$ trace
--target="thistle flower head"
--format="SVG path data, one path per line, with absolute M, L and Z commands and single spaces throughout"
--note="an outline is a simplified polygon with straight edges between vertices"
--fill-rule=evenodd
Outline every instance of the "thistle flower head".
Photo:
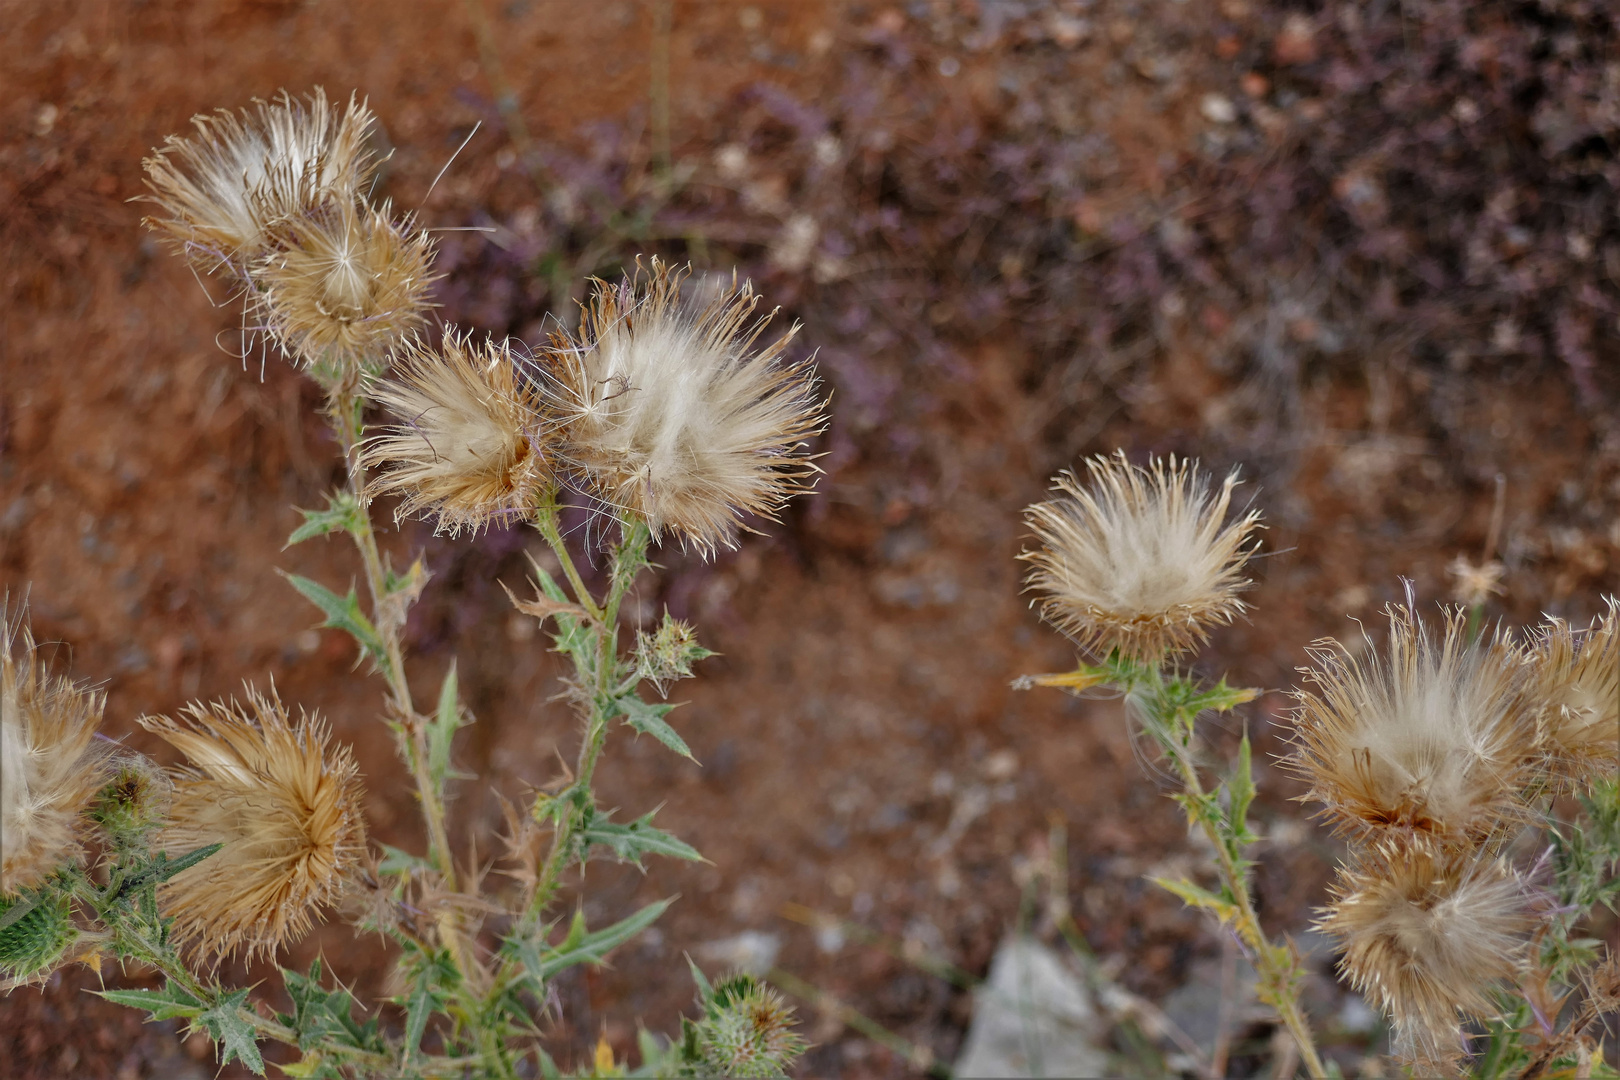
M 139 754 L 118 754 L 110 763 L 110 777 L 93 798 L 88 809 L 88 817 L 97 824 L 115 848 L 146 850 L 148 836 L 161 827 L 167 813 L 172 787 L 170 780 L 159 767 Z
M 775 991 L 747 974 L 736 974 L 717 981 L 706 1006 L 706 1015 L 698 1025 L 699 1050 L 704 1064 L 715 1070 L 715 1075 L 731 1077 L 782 1077 L 796 1058 L 802 1054 L 807 1044 L 795 1032 L 794 1010 Z
M 380 364 L 396 344 L 422 325 L 428 306 L 433 243 L 425 232 L 413 230 L 410 221 L 393 222 L 387 205 L 377 209 L 348 199 L 329 201 L 281 219 L 266 230 L 268 249 L 253 265 L 251 273 L 258 288 L 252 299 L 262 325 L 287 354 L 309 368 L 331 367 L 337 376 L 354 375 L 365 362 Z
M 438 350 L 418 340 L 406 342 L 389 380 L 375 384 L 371 394 L 401 422 L 367 441 L 362 457 L 367 466 L 386 470 L 370 483 L 367 495 L 401 494 L 396 519 L 426 511 L 437 517 L 437 531 L 455 536 L 464 528 L 476 531 L 496 520 L 526 519 L 532 510 L 537 495 L 553 478 L 546 454 L 555 438 L 556 422 L 547 418 L 534 380 L 522 369 L 509 344 L 488 339 L 480 345 L 448 329 Z
M 59 868 L 82 858 L 83 812 L 105 779 L 107 752 L 92 741 L 104 707 L 104 695 L 48 674 L 21 614 L 13 617 L 0 605 L 0 896 L 11 895 L 41 882 Z
M 1060 473 L 1052 482 L 1060 497 L 1028 507 L 1025 518 L 1040 546 L 1019 556 L 1031 564 L 1026 586 L 1043 594 L 1041 616 L 1085 648 L 1104 655 L 1115 649 L 1135 658 L 1151 659 L 1189 648 L 1206 639 L 1209 626 L 1227 624 L 1247 607 L 1236 595 L 1249 584 L 1241 570 L 1253 551 L 1252 535 L 1260 520 L 1256 510 L 1223 525 L 1237 479 L 1235 471 L 1216 489 L 1192 461 L 1153 458 L 1147 467 L 1132 466 L 1121 451 L 1114 456 L 1088 459 L 1089 485 L 1072 472 Z
M 1544 707 L 1542 726 L 1550 773 L 1560 781 L 1577 785 L 1604 775 L 1612 775 L 1620 763 L 1620 630 L 1617 626 L 1617 603 L 1610 597 L 1607 614 L 1580 632 L 1562 620 L 1550 620 L 1536 635 L 1530 656 L 1534 674 L 1534 695 Z
M 615 287 L 600 282 L 585 314 L 580 341 L 559 338 L 552 354 L 568 423 L 565 452 L 596 498 L 644 518 L 656 539 L 668 530 L 707 555 L 718 546 L 734 546 L 736 532 L 748 513 L 772 519 L 817 470 L 803 452 L 805 439 L 821 430 L 824 418 L 810 362 L 786 363 L 781 357 L 798 326 L 758 351 L 753 348 L 770 317 L 753 318 L 759 299 L 747 283 L 717 290 L 704 305 L 681 297 L 682 273 L 653 258 L 648 276 L 640 271 Z
M 1457 1057 L 1462 1049 L 1460 1017 L 1485 1018 L 1494 1013 L 1489 994 L 1492 984 L 1513 976 L 1531 922 L 1521 881 L 1499 861 L 1447 850 L 1420 836 L 1397 842 L 1386 840 L 1340 871 L 1331 906 L 1322 910 L 1317 929 L 1343 941 L 1342 972 L 1357 990 L 1369 996 L 1394 1020 L 1399 1053 L 1409 1059 L 1442 1064 Z
M 359 773 L 348 747 L 330 745 L 328 729 L 319 719 L 306 715 L 294 723 L 277 697 L 249 692 L 245 706 L 236 702 L 192 705 L 179 718 L 145 717 L 139 722 L 184 753 L 191 767 L 177 771 L 169 819 L 159 843 L 175 857 L 218 843 L 223 849 L 174 877 L 159 893 L 163 911 L 175 919 L 175 938 L 196 955 L 221 958 L 239 948 L 249 955 L 267 954 L 306 931 L 319 908 L 338 899 L 346 874 L 359 863 L 365 848 Z
M 365 143 L 374 119 L 366 104 L 351 98 L 346 108 L 329 103 L 319 87 L 306 99 L 294 99 L 284 91 L 271 103 L 259 100 L 236 115 L 224 110 L 192 119 L 198 133 L 189 138 L 170 136 L 165 146 L 143 162 L 151 195 L 146 198 L 161 207 L 164 216 L 147 217 L 145 225 L 166 235 L 198 268 L 208 273 L 223 266 L 243 277 L 248 263 L 268 246 L 267 229 L 283 219 L 329 201 L 352 202 L 368 182 L 376 164 Z
M 1291 762 L 1313 785 L 1305 798 L 1322 802 L 1328 816 L 1349 829 L 1407 829 L 1462 846 L 1482 842 L 1504 823 L 1522 815 L 1519 792 L 1532 778 L 1538 752 L 1536 711 L 1526 691 L 1521 653 L 1501 635 L 1468 642 L 1464 613 L 1449 610 L 1438 634 L 1418 618 L 1410 606 L 1389 606 L 1390 629 L 1386 657 L 1371 650 L 1359 659 L 1334 640 L 1319 642 L 1310 650 L 1313 667 L 1301 670 L 1314 689 L 1298 691 L 1297 748 Z

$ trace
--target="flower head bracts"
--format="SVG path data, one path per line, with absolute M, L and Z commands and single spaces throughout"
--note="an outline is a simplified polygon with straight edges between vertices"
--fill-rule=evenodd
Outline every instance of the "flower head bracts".
M 350 200 L 335 200 L 283 218 L 267 229 L 268 249 L 252 263 L 251 276 L 257 289 L 250 295 L 251 320 L 277 342 L 285 354 L 310 368 L 326 364 L 335 376 L 357 377 L 365 366 L 380 367 L 395 346 L 421 327 L 430 304 L 432 240 L 409 221 L 393 221 L 387 203 L 378 209 Z
M 563 454 L 596 499 L 644 518 L 655 538 L 669 531 L 706 554 L 733 543 L 748 514 L 772 519 L 817 470 L 804 453 L 804 440 L 820 431 L 825 420 L 810 361 L 786 362 L 781 358 L 797 327 L 760 350 L 753 348 L 770 317 L 753 318 L 759 300 L 747 283 L 716 289 L 703 305 L 681 296 L 683 274 L 654 258 L 645 278 L 640 271 L 615 287 L 601 282 L 586 310 L 580 340 L 555 339 L 551 357 L 566 426 Z
M 1019 556 L 1031 564 L 1027 587 L 1041 593 L 1041 616 L 1085 648 L 1103 656 L 1116 649 L 1133 658 L 1150 659 L 1185 650 L 1204 640 L 1209 626 L 1226 624 L 1246 609 L 1236 595 L 1249 584 L 1241 572 L 1254 549 L 1252 535 L 1260 520 L 1254 510 L 1226 524 L 1225 520 L 1237 477 L 1235 471 L 1216 489 L 1192 461 L 1153 458 L 1145 468 L 1131 465 L 1122 453 L 1088 459 L 1089 484 L 1070 471 L 1056 476 L 1052 484 L 1060 497 L 1028 507 L 1025 518 L 1040 546 Z

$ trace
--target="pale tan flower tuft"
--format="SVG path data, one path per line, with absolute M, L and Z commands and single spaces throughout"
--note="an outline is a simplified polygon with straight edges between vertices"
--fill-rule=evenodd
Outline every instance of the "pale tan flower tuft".
M 644 518 L 656 539 L 669 531 L 708 556 L 719 546 L 732 547 L 747 514 L 774 520 L 790 497 L 808 487 L 806 480 L 818 471 L 804 453 L 806 439 L 822 430 L 824 415 L 810 361 L 783 362 L 782 354 L 797 331 L 796 325 L 771 344 L 752 351 L 771 316 L 753 318 L 759 300 L 748 283 L 712 290 L 706 303 L 681 297 L 683 273 L 654 258 L 645 278 L 639 270 L 616 287 L 600 282 L 586 312 L 579 342 L 558 338 L 552 356 L 568 422 L 565 454 L 599 500 Z
M 380 364 L 407 334 L 421 327 L 428 309 L 433 243 L 426 233 L 413 228 L 411 221 L 392 222 L 387 204 L 377 209 L 349 200 L 335 200 L 278 221 L 267 230 L 270 247 L 252 266 L 251 275 L 257 287 L 252 299 L 258 322 L 289 356 L 309 367 L 329 366 L 340 375 L 356 375 L 364 363 Z
M 83 856 L 84 812 L 108 776 L 108 749 L 93 741 L 105 703 L 104 695 L 48 673 L 21 611 L 13 618 L 0 603 L 0 895 L 12 894 L 39 884 L 59 868 L 78 862 Z
M 197 268 L 207 273 L 225 267 L 242 278 L 249 263 L 268 247 L 267 230 L 283 219 L 329 201 L 350 202 L 360 196 L 377 165 L 365 142 L 375 119 L 366 104 L 351 97 L 346 108 L 330 103 L 319 87 L 306 99 L 295 99 L 284 91 L 272 102 L 257 100 L 252 108 L 192 118 L 198 133 L 190 138 L 170 136 L 165 146 L 144 161 L 151 201 L 158 204 L 166 215 L 147 217 L 146 226 L 164 233 Z
M 1420 836 L 1403 841 L 1382 842 L 1351 865 L 1341 866 L 1331 905 L 1323 910 L 1317 929 L 1343 940 L 1341 971 L 1358 991 L 1368 995 L 1394 1020 L 1397 1052 L 1407 1060 L 1442 1065 L 1454 1062 L 1463 1052 L 1460 1018 L 1486 1019 L 1495 1013 L 1489 994 L 1492 986 L 1514 975 L 1532 922 L 1521 880 L 1498 860 L 1445 850 Z
M 191 705 L 177 719 L 144 716 L 140 722 L 184 753 L 191 767 L 177 771 L 168 825 L 160 836 L 160 844 L 173 858 L 218 842 L 223 849 L 172 879 L 159 893 L 162 911 L 175 919 L 175 939 L 198 957 L 219 959 L 241 948 L 247 955 L 268 954 L 306 932 L 320 908 L 338 901 L 346 876 L 360 863 L 365 851 L 361 780 L 349 748 L 331 743 L 325 723 L 305 714 L 295 724 L 273 692 L 267 696 L 248 691 L 246 706 L 235 702 Z
M 536 497 L 552 476 L 547 454 L 556 436 L 556 421 L 546 417 L 536 377 L 523 370 L 509 343 L 487 340 L 480 345 L 447 329 L 439 350 L 419 341 L 408 341 L 396 361 L 392 378 L 375 384 L 371 394 L 401 422 L 367 441 L 362 458 L 367 466 L 387 469 L 368 486 L 368 498 L 392 493 L 403 496 L 395 519 L 426 511 L 436 516 L 438 532 L 456 535 L 464 528 L 476 531 L 497 520 L 523 520 L 530 516 Z
M 1505 566 L 1499 561 L 1488 559 L 1475 566 L 1466 556 L 1459 555 L 1447 566 L 1447 571 L 1453 578 L 1453 597 L 1463 606 L 1472 607 L 1484 604 L 1489 597 L 1503 594 L 1502 578 L 1505 572 Z
M 1227 624 L 1247 608 L 1236 595 L 1250 583 L 1240 573 L 1254 549 L 1252 534 L 1259 525 L 1259 512 L 1252 511 L 1223 526 L 1237 478 L 1235 470 L 1217 490 L 1192 461 L 1153 458 L 1145 468 L 1131 465 L 1120 450 L 1115 456 L 1088 459 L 1089 486 L 1073 472 L 1060 473 L 1052 482 L 1061 497 L 1028 507 L 1025 519 L 1041 546 L 1019 556 L 1033 565 L 1026 586 L 1043 594 L 1041 616 L 1086 649 L 1105 655 L 1116 649 L 1128 656 L 1149 660 L 1188 649 L 1206 639 L 1209 626 Z
M 1536 634 L 1531 655 L 1536 696 L 1544 708 L 1542 727 L 1549 769 L 1554 779 L 1576 787 L 1604 776 L 1613 776 L 1620 765 L 1620 632 L 1616 600 L 1609 598 L 1607 613 L 1584 631 L 1576 631 L 1564 620 L 1552 619 Z
M 1315 666 L 1301 670 L 1314 690 L 1298 691 L 1296 767 L 1313 785 L 1306 797 L 1323 803 L 1328 816 L 1347 829 L 1409 829 L 1461 847 L 1483 842 L 1505 824 L 1524 817 L 1519 793 L 1534 777 L 1539 752 L 1535 704 L 1528 692 L 1522 653 L 1501 635 L 1468 643 L 1465 612 L 1448 610 L 1439 637 L 1406 605 L 1386 608 L 1390 624 L 1387 658 L 1370 649 L 1363 660 L 1332 639 L 1316 643 L 1309 652 Z

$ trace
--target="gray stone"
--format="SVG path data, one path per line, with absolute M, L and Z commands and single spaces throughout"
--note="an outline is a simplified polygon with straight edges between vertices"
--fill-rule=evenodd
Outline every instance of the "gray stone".
M 986 984 L 976 991 L 973 1021 L 954 1068 L 955 1075 L 966 1080 L 976 1078 L 1093 1077 L 1107 1075 L 1107 1054 L 1097 1043 L 1105 1036 L 1087 987 L 1058 954 L 1031 937 L 1013 936 L 1003 941 L 996 952 Z

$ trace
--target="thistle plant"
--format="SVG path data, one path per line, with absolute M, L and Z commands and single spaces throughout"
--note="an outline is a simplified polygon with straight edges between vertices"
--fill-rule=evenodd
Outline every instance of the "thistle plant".
M 1213 846 L 1217 886 L 1213 891 L 1186 879 L 1156 881 L 1189 904 L 1205 909 L 1230 926 L 1257 969 L 1259 993 L 1293 1037 L 1312 1077 L 1326 1075 L 1298 997 L 1303 966 L 1292 942 L 1273 940 L 1259 922 L 1250 881 L 1250 847 L 1259 839 L 1246 820 L 1255 793 L 1248 736 L 1242 739 L 1235 768 L 1212 788 L 1206 781 L 1205 749 L 1197 721 L 1203 712 L 1226 712 L 1257 697 L 1260 691 L 1204 682 L 1175 666 L 1176 658 L 1207 638 L 1210 626 L 1226 624 L 1247 608 L 1237 594 L 1249 584 L 1242 571 L 1254 550 L 1257 511 L 1226 520 L 1238 475 L 1232 473 L 1217 487 L 1191 462 L 1169 458 L 1136 467 L 1121 454 L 1087 460 L 1089 485 L 1070 472 L 1053 481 L 1059 497 L 1030 507 L 1025 517 L 1039 545 L 1020 556 L 1032 565 L 1027 584 L 1040 593 L 1041 614 L 1091 656 L 1071 672 L 1025 677 L 1016 685 L 1059 687 L 1077 693 L 1104 687 L 1121 693 L 1134 722 L 1158 749 L 1182 788 L 1174 797 Z
M 146 163 L 156 214 L 146 220 L 201 274 L 222 277 L 241 297 L 245 339 L 281 353 L 320 385 L 348 479 L 289 536 L 288 547 L 325 535 L 351 538 L 367 585 L 364 596 L 288 573 L 286 580 L 354 643 L 384 688 L 381 710 L 421 807 L 425 851 L 383 848 L 367 837 L 356 761 L 321 718 L 286 706 L 273 688 L 139 720 L 186 760 L 170 771 L 93 739 L 104 699 L 46 670 L 21 615 L 1 615 L 3 867 L 0 871 L 0 972 L 14 988 L 71 961 L 145 963 L 163 978 L 155 990 L 105 990 L 102 996 L 207 1034 L 221 1059 L 264 1073 L 263 1041 L 290 1046 L 289 1076 L 508 1077 L 561 1074 L 541 1043 L 553 983 L 574 966 L 597 963 L 660 917 L 665 899 L 605 927 L 560 912 L 578 870 L 591 859 L 702 858 L 645 814 L 623 821 L 599 806 L 592 781 L 613 733 L 645 734 L 690 759 L 663 693 L 707 654 L 690 627 L 669 616 L 628 638 L 622 608 L 657 543 L 672 540 L 712 557 L 755 518 L 772 518 L 815 472 L 804 445 L 824 421 L 812 367 L 782 359 L 793 331 L 756 349 L 769 320 L 746 282 L 692 296 L 685 274 L 654 258 L 620 284 L 597 282 L 582 332 L 527 346 L 446 327 L 429 333 L 433 243 L 413 222 L 370 200 L 372 115 L 361 101 L 335 107 L 320 92 L 197 119 L 195 136 L 174 139 Z M 371 507 L 394 497 L 396 520 L 421 514 L 449 537 L 497 526 L 534 528 L 556 559 L 556 574 L 534 563 L 534 595 L 512 603 L 543 624 L 574 669 L 565 687 L 582 729 L 576 761 L 522 807 L 508 802 L 504 890 L 450 843 L 455 731 L 469 722 L 452 665 L 430 707 L 419 708 L 407 667 L 405 621 L 430 578 L 421 557 L 399 569 L 380 548 Z M 744 975 L 709 983 L 695 968 L 701 1017 L 668 1042 L 644 1034 L 642 1070 L 649 1074 L 781 1076 L 804 1047 L 779 996 Z M 362 1008 L 322 966 L 280 972 L 292 1012 L 278 1013 L 216 977 L 225 958 L 269 958 L 334 913 L 398 946 L 396 1012 Z M 584 546 L 565 537 L 562 515 L 572 500 L 598 523 Z M 580 559 L 605 558 L 605 585 L 593 592 Z M 605 1044 L 586 1072 L 623 1075 Z
M 1591 1028 L 1620 1004 L 1620 968 L 1600 942 L 1577 936 L 1586 914 L 1620 895 L 1620 643 L 1616 603 L 1584 630 L 1553 618 L 1528 633 L 1484 629 L 1481 607 L 1490 592 L 1466 581 L 1471 603 L 1426 622 L 1411 598 L 1387 609 L 1387 643 L 1352 649 L 1329 638 L 1311 645 L 1292 721 L 1293 748 L 1285 763 L 1310 785 L 1304 797 L 1346 842 L 1346 855 L 1314 927 L 1340 943 L 1340 974 L 1391 1019 L 1394 1055 L 1420 1075 L 1453 1075 L 1472 1061 L 1481 1075 L 1541 1075 L 1559 1067 L 1594 1076 L 1601 1058 Z M 1182 788 L 1173 796 L 1211 843 L 1215 889 L 1182 879 L 1156 882 L 1230 929 L 1257 969 L 1259 995 L 1290 1033 L 1311 1076 L 1328 1075 L 1299 998 L 1304 971 L 1294 944 L 1270 937 L 1257 918 L 1250 876 L 1255 835 L 1246 818 L 1256 794 L 1246 733 L 1229 773 L 1210 785 L 1198 716 L 1233 709 L 1261 693 L 1200 680 L 1179 666 L 1180 657 L 1246 608 L 1238 596 L 1259 520 L 1254 511 L 1228 519 L 1235 474 L 1218 487 L 1194 465 L 1170 459 L 1134 466 L 1121 456 L 1088 460 L 1089 484 L 1070 473 L 1055 478 L 1058 498 L 1030 507 L 1026 517 L 1039 546 L 1024 553 L 1043 616 L 1089 654 L 1072 672 L 1023 678 L 1018 685 L 1058 687 L 1079 694 L 1102 686 L 1121 693 L 1134 722 L 1157 748 Z

